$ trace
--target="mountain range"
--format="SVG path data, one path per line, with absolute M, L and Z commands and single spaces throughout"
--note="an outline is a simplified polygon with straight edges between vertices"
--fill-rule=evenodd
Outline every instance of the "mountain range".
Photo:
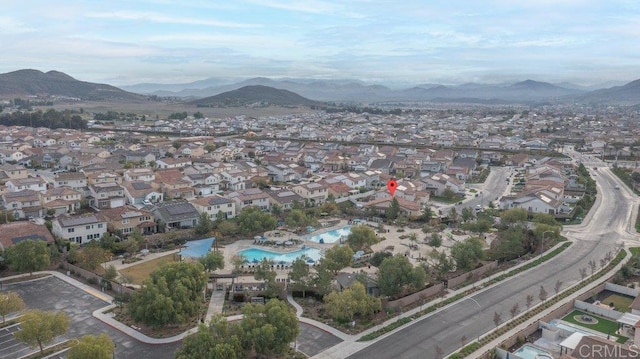
M 80 81 L 64 73 L 56 71 L 43 72 L 38 70 L 28 69 L 0 74 L 0 96 L 6 97 L 17 96 L 34 96 L 41 95 L 70 97 L 90 101 L 138 101 L 145 100 L 147 96 L 139 94 L 128 92 L 114 86 Z
M 557 84 L 528 80 L 511 84 L 491 84 L 469 83 L 452 86 L 437 84 L 423 84 L 403 89 L 394 89 L 384 86 L 349 80 L 273 79 L 259 77 L 228 84 L 228 80 L 212 78 L 185 84 L 145 84 L 122 87 L 128 90 L 149 94 L 160 96 L 170 96 L 191 99 L 213 96 L 235 90 L 247 86 L 264 86 L 290 91 L 309 99 L 328 102 L 356 103 L 431 102 L 450 102 L 496 104 L 520 103 L 524 104 L 569 103 L 596 104 L 606 103 L 628 105 L 640 104 L 640 100 L 633 82 L 626 85 L 599 89 L 584 87 L 568 83 Z
M 274 79 L 260 77 L 237 82 L 222 78 L 212 78 L 185 84 L 141 84 L 120 88 L 109 85 L 79 81 L 61 72 L 51 71 L 44 73 L 37 70 L 20 70 L 0 75 L 0 96 L 41 95 L 63 96 L 95 101 L 146 101 L 149 94 L 164 97 L 179 97 L 188 104 L 204 106 L 243 106 L 261 103 L 284 106 L 310 106 L 323 102 L 364 104 L 429 103 L 530 104 L 607 104 L 640 105 L 640 79 L 621 86 L 591 90 L 571 84 L 555 84 L 530 80 L 509 84 L 491 84 L 469 83 L 453 86 L 434 84 L 423 84 L 403 89 L 393 89 L 385 86 L 354 80 Z

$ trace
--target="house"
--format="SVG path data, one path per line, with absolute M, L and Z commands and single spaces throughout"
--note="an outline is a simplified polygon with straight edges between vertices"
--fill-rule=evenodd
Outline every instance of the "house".
M 9 192 L 16 192 L 24 190 L 31 190 L 35 191 L 42 192 L 46 191 L 47 187 L 47 182 L 43 178 L 39 177 L 31 177 L 27 178 L 23 178 L 11 179 L 6 182 L 6 187 Z
M 54 239 L 53 237 L 45 225 L 41 225 L 27 221 L 18 221 L 16 222 L 11 222 L 3 224 L 0 224 L 0 252 L 6 250 L 7 248 L 25 240 L 40 240 L 44 241 L 48 244 L 54 243 Z
M 129 169 L 124 172 L 123 177 L 123 181 L 133 182 L 134 181 L 150 182 L 155 180 L 155 175 L 152 169 L 146 168 L 136 168 L 132 169 Z
M 118 174 L 98 171 L 93 173 L 87 174 L 87 182 L 89 185 L 106 183 L 110 183 L 115 184 L 119 183 L 121 178 Z M 86 171 L 83 172 L 87 173 Z
M 158 230 L 162 232 L 166 232 L 173 229 L 192 228 L 197 225 L 200 214 L 193 205 L 185 200 L 179 200 L 170 202 L 156 203 L 150 208 L 153 213 L 155 218 L 159 221 Z
M 206 213 L 211 220 L 215 220 L 219 218 L 219 216 L 225 219 L 236 217 L 236 206 L 233 200 L 217 195 L 212 196 L 201 197 L 191 200 L 190 202 L 196 209 L 200 213 Z
M 119 185 L 115 183 L 97 183 L 89 186 L 90 195 L 88 198 L 90 206 L 97 209 L 104 209 L 120 207 L 125 205 L 124 189 Z
M 192 160 L 189 158 L 173 158 L 170 157 L 156 160 L 156 164 L 157 168 L 164 169 L 170 169 L 181 168 L 189 166 L 192 164 Z
M 195 194 L 201 196 L 205 196 L 213 194 L 217 194 L 220 190 L 220 178 L 217 174 L 199 173 L 192 173 L 184 176 L 183 179 L 190 182 L 195 191 Z
M 293 187 L 292 191 L 296 193 L 306 200 L 304 201 L 307 202 L 311 205 L 318 205 L 323 203 L 327 200 L 328 196 L 328 192 L 327 188 L 318 183 L 312 182 L 311 183 L 298 185 Z
M 155 233 L 158 225 L 155 223 L 153 213 L 143 209 L 138 209 L 132 206 L 125 206 L 121 207 L 103 210 L 99 214 L 106 220 L 108 232 L 117 233 L 125 237 L 135 232 L 136 230 L 143 234 L 148 234 Z
M 81 244 L 85 244 L 91 241 L 100 239 L 107 232 L 107 223 L 102 217 L 97 214 L 91 214 L 89 215 L 62 215 L 56 218 L 52 222 L 52 230 L 53 234 L 69 241 Z
M 87 185 L 88 184 L 87 177 L 84 172 L 62 172 L 64 173 L 59 173 L 54 176 L 54 188 L 63 187 L 67 187 L 79 191 L 83 191 L 88 190 Z
M 0 166 L 0 171 L 4 172 L 8 178 L 13 179 L 18 179 L 27 178 L 28 176 L 28 171 L 25 166 L 19 165 L 4 164 Z
M 3 194 L 2 197 L 4 208 L 12 213 L 15 219 L 24 219 L 29 217 L 40 218 L 44 216 L 44 213 L 40 198 L 40 193 L 32 190 L 23 190 L 18 192 L 8 192 Z
M 465 189 L 464 182 L 457 179 L 451 176 L 445 174 L 439 173 L 440 174 L 435 174 L 430 177 L 423 178 L 422 181 L 426 184 L 425 189 L 429 191 L 433 194 L 437 196 L 443 195 L 444 191 L 448 189 L 456 193 L 464 193 Z
M 293 209 L 296 204 L 301 206 L 304 202 L 304 199 L 302 197 L 290 190 L 285 188 L 278 188 L 272 187 L 263 191 L 269 196 L 270 203 L 272 207 L 276 205 L 285 210 L 289 210 Z
M 521 193 L 516 196 L 504 196 L 500 202 L 500 207 L 505 209 L 516 208 L 522 208 L 526 210 L 530 213 L 546 213 L 554 215 L 560 213 L 562 202 L 547 196 L 539 191 L 537 192 Z
M 269 211 L 271 206 L 270 205 L 269 197 L 266 193 L 261 190 L 257 188 L 249 188 L 251 189 L 246 189 L 229 193 L 225 197 L 235 202 L 236 204 L 236 210 L 239 214 L 244 208 L 251 206 L 255 206 L 259 208 L 264 211 Z
M 422 213 L 422 206 L 418 203 L 410 201 L 400 197 L 392 197 L 387 194 L 387 196 L 374 199 L 364 204 L 363 208 L 368 209 L 380 214 L 384 214 L 391 205 L 394 198 L 396 199 L 399 205 L 400 209 L 400 214 L 408 217 L 411 216 L 420 216 Z
M 177 169 L 169 169 L 167 170 L 157 171 L 155 183 L 157 184 L 164 195 L 165 199 L 188 198 L 194 197 L 194 191 L 190 181 L 184 179 L 182 173 Z
M 338 291 L 342 292 L 345 289 L 350 288 L 357 281 L 356 274 L 352 273 L 347 273 L 341 272 L 336 275 L 334 285 Z M 371 275 L 366 275 L 366 287 L 365 289 L 367 294 L 373 296 L 379 296 L 379 289 L 378 285 L 377 280 L 370 276 Z
M 42 205 L 46 213 L 52 211 L 54 216 L 67 213 L 72 213 L 81 208 L 81 202 L 83 197 L 83 193 L 68 187 L 55 187 L 48 190 L 43 194 L 40 195 Z
M 126 203 L 132 205 L 144 205 L 150 203 L 163 202 L 164 196 L 160 189 L 160 186 L 156 183 L 152 182 L 136 181 L 129 182 L 125 181 L 122 186 L 123 187 Z

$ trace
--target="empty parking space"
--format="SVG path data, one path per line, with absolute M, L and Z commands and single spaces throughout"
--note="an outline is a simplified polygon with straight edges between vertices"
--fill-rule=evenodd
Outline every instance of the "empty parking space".
M 105 307 L 107 303 L 66 282 L 54 277 L 48 277 L 40 280 L 4 285 L 4 290 L 18 292 L 23 299 L 27 309 L 37 309 L 53 311 L 63 311 L 68 315 L 71 321 L 69 333 L 60 340 L 80 337 L 87 334 L 98 335 L 102 333 L 107 333 L 116 345 L 116 358 L 128 359 L 152 358 L 157 359 L 174 358 L 176 349 L 180 346 L 182 342 L 159 345 L 154 345 L 142 343 L 105 324 L 92 316 L 93 311 Z M 6 358 L 14 358 L 17 356 L 9 356 Z

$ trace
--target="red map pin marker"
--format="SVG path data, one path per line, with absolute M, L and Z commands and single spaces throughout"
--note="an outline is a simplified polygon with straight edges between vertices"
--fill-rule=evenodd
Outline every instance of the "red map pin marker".
M 391 195 L 392 196 L 394 196 L 394 194 L 397 188 L 397 182 L 393 179 L 392 179 L 387 182 L 387 188 Z

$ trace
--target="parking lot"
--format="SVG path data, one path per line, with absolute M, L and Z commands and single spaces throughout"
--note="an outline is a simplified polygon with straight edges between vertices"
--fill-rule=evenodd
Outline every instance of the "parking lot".
M 3 290 L 17 292 L 23 299 L 27 309 L 38 309 L 52 311 L 63 311 L 69 316 L 71 323 L 68 333 L 64 336 L 59 337 L 47 345 L 58 343 L 68 339 L 80 337 L 89 334 L 96 335 L 106 332 L 116 345 L 115 358 L 150 358 L 159 359 L 175 357 L 175 351 L 181 346 L 181 342 L 155 345 L 142 343 L 111 327 L 91 315 L 93 311 L 105 307 L 108 303 L 56 277 L 47 277 L 42 279 L 4 285 Z M 296 341 L 297 349 L 306 354 L 312 356 L 340 342 L 341 339 L 316 327 L 300 322 L 300 333 Z M 9 358 L 16 358 L 37 350 L 26 346 L 16 341 L 13 337 L 13 331 L 18 330 L 18 326 L 0 329 L 0 359 Z
M 181 342 L 169 344 L 155 345 L 142 343 L 105 324 L 92 316 L 92 312 L 109 304 L 55 277 L 48 277 L 40 280 L 3 285 L 3 290 L 17 292 L 23 299 L 27 309 L 37 309 L 53 311 L 63 311 L 69 316 L 71 323 L 68 333 L 64 336 L 56 339 L 60 341 L 83 336 L 89 334 L 96 335 L 106 332 L 116 345 L 115 357 L 125 359 L 132 358 L 139 359 L 144 358 L 165 359 L 174 358 L 176 349 L 181 346 Z M 15 358 L 21 355 L 11 355 L 4 358 Z M 7 342 L 7 346 L 12 345 L 13 342 Z M 3 349 L 5 344 L 0 344 Z

